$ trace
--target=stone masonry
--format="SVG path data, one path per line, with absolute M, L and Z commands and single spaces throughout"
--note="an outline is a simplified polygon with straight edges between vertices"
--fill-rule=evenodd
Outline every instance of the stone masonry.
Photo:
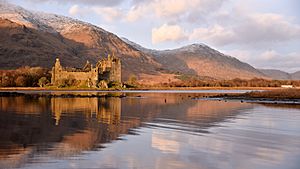
M 59 59 L 57 58 L 54 66 L 52 69 L 52 76 L 51 81 L 52 85 L 57 86 L 59 86 L 62 81 L 65 80 L 75 80 L 81 84 L 83 84 L 89 87 L 100 87 L 107 86 L 108 83 L 113 82 L 121 83 L 121 63 L 120 59 L 115 57 L 114 55 L 112 56 L 108 55 L 108 57 L 97 62 L 95 67 L 93 67 L 93 65 L 88 62 L 86 64 L 82 69 L 69 69 L 62 67 Z

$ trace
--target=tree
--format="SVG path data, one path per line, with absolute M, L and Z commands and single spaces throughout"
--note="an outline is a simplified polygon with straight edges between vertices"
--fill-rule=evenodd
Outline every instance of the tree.
M 6 75 L 6 74 L 2 76 L 1 81 L 1 86 L 4 87 L 11 87 L 15 86 L 14 78 L 10 75 Z
M 45 77 L 41 77 L 38 82 L 38 84 L 41 88 L 42 87 L 46 86 L 49 82 L 49 80 Z
M 135 75 L 131 74 L 128 81 L 129 84 L 135 84 L 137 81 L 137 77 Z
M 61 88 L 67 87 L 71 87 L 78 86 L 76 85 L 80 82 L 75 79 L 68 79 L 66 78 L 64 79 L 59 80 L 58 85 L 59 83 L 58 87 Z
M 101 80 L 98 84 L 98 87 L 107 89 L 108 88 L 108 84 L 105 80 Z
M 21 75 L 19 76 L 15 79 L 15 82 L 16 86 L 23 87 L 27 86 L 27 84 L 26 77 L 25 77 Z

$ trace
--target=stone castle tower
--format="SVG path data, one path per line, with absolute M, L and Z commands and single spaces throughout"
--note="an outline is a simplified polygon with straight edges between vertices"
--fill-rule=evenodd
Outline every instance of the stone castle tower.
M 101 76 L 99 76 L 99 80 L 106 80 L 110 82 L 121 82 L 121 60 L 117 58 L 113 55 L 108 55 L 107 59 L 103 59 L 97 62 L 96 67 L 96 69 L 97 67 L 100 75 L 101 73 Z
M 55 86 L 59 86 L 63 81 L 68 80 L 74 80 L 82 85 L 85 85 L 89 87 L 100 87 L 98 82 L 104 82 L 108 84 L 108 83 L 113 82 L 121 83 L 121 60 L 113 55 L 108 55 L 108 57 L 99 61 L 96 63 L 96 67 L 92 67 L 94 66 L 88 62 L 86 64 L 82 69 L 75 69 L 67 70 L 66 68 L 62 67 L 59 59 L 57 58 L 54 66 L 52 69 L 52 74 L 51 83 Z

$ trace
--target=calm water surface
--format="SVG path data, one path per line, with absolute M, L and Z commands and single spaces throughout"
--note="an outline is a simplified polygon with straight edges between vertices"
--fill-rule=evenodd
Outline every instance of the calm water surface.
M 201 95 L 199 93 L 127 93 L 127 98 L 29 98 L 24 96 L 16 97 L 0 97 L 0 168 L 26 168 L 30 169 L 41 168 L 45 169 L 50 168 L 64 169 L 69 168 L 109 168 L 131 169 L 135 168 L 150 169 L 186 168 L 215 169 L 252 169 L 256 168 L 267 169 L 300 169 L 300 106 L 278 105 L 268 105 L 223 101 L 195 100 L 190 98 Z

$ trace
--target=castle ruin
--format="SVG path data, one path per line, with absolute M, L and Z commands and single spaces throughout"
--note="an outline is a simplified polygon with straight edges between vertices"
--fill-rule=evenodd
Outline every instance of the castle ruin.
M 52 76 L 51 81 L 52 85 L 57 86 L 61 85 L 65 80 L 74 80 L 80 84 L 80 85 L 90 87 L 107 87 L 107 84 L 113 82 L 121 83 L 121 63 L 120 59 L 115 57 L 115 56 L 108 55 L 108 57 L 97 62 L 95 67 L 87 61 L 86 65 L 81 69 L 70 68 L 66 68 L 62 67 L 59 59 L 57 58 L 54 66 L 52 69 Z

